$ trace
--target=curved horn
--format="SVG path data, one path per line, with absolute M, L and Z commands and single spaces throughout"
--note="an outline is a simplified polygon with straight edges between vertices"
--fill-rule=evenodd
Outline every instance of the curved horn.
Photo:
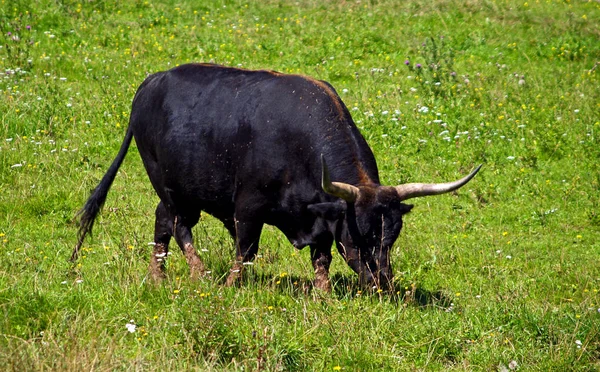
M 436 195 L 451 192 L 463 186 L 471 180 L 475 176 L 482 166 L 481 164 L 478 167 L 465 177 L 459 180 L 453 182 L 432 184 L 416 183 L 411 183 L 400 185 L 395 187 L 399 195 L 401 200 L 405 200 L 417 197 Z
M 358 187 L 349 184 L 338 182 L 331 182 L 327 165 L 324 157 L 321 153 L 322 169 L 322 188 L 325 192 L 329 194 L 343 199 L 348 202 L 355 202 L 358 197 L 359 193 Z

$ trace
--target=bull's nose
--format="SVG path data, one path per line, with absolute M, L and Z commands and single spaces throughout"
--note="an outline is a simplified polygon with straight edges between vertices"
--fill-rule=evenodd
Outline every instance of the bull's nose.
M 389 290 L 394 288 L 393 281 L 393 275 L 391 271 L 389 273 L 380 275 L 379 280 L 379 284 L 380 288 L 385 290 Z
M 384 275 L 374 276 L 369 273 L 361 273 L 359 279 L 360 285 L 366 289 L 376 291 L 381 290 L 386 291 L 394 289 L 393 280 L 393 276 L 389 275 Z

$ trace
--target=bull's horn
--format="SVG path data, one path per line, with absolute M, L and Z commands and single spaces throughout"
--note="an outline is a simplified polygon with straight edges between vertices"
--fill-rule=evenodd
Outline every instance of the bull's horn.
M 465 177 L 459 180 L 453 182 L 432 184 L 412 183 L 400 185 L 395 187 L 399 195 L 401 200 L 405 200 L 417 197 L 436 195 L 451 192 L 463 186 L 471 180 L 475 176 L 482 166 L 481 164 L 478 167 Z
M 322 187 L 325 192 L 329 194 L 343 199 L 348 202 L 355 202 L 358 197 L 359 193 L 358 187 L 349 184 L 338 182 L 331 182 L 329 173 L 328 168 L 323 155 L 321 155 L 322 167 Z

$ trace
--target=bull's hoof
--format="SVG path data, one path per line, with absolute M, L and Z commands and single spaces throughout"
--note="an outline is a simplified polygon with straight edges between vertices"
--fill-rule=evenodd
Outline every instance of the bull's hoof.
M 241 279 L 243 267 L 241 264 L 235 264 L 230 271 L 230 273 L 227 278 L 225 284 L 226 287 L 231 287 L 239 283 Z
M 330 283 L 329 279 L 315 279 L 314 286 L 314 288 L 323 292 L 327 293 L 331 293 L 332 291 L 331 283 Z
M 207 275 L 207 271 L 206 271 L 203 263 L 199 260 L 194 265 L 190 266 L 190 278 L 193 280 L 198 280 L 203 278 Z
M 332 289 L 328 271 L 325 267 L 317 267 L 315 273 L 314 288 L 327 293 L 331 293 Z
M 151 265 L 149 269 L 149 278 L 151 283 L 158 284 L 162 282 L 166 277 L 164 270 L 163 270 L 152 265 Z

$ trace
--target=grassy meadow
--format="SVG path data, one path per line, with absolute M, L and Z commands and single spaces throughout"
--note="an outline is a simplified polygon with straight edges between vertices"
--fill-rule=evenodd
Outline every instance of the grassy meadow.
M 238 370 L 295 371 L 442 370 L 555 371 L 600 369 L 600 7 L 599 1 L 476 1 L 316 1 L 232 1 L 0 0 L 0 365 L 6 370 Z M 458 180 L 481 162 L 485 165 L 474 180 L 454 194 L 416 199 L 391 256 L 400 293 L 366 293 L 357 286 L 358 278 L 336 253 L 332 264 L 333 294 L 311 290 L 312 270 L 308 249 L 296 251 L 278 230 L 267 226 L 262 234 L 260 256 L 239 288 L 225 288 L 222 283 L 234 256 L 234 245 L 221 223 L 206 214 L 194 231 L 196 245 L 213 278 L 190 281 L 184 257 L 172 241 L 166 281 L 160 286 L 149 285 L 147 276 L 157 199 L 133 144 L 76 266 L 68 262 L 77 235 L 75 216 L 116 155 L 126 130 L 132 97 L 147 74 L 189 62 L 213 62 L 230 66 L 308 75 L 330 82 L 337 90 L 376 155 L 383 184 Z

